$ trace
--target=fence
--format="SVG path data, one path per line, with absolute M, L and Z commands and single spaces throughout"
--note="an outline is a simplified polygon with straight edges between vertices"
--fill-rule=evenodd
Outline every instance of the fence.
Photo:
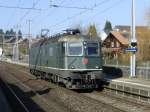
M 114 65 L 104 65 L 103 70 L 104 70 L 104 74 L 105 73 L 109 76 L 111 76 L 111 78 L 124 77 L 130 77 L 130 66 L 126 66 Z M 136 77 L 140 79 L 149 80 L 150 80 L 150 67 L 148 66 L 146 67 L 137 67 L 136 70 Z

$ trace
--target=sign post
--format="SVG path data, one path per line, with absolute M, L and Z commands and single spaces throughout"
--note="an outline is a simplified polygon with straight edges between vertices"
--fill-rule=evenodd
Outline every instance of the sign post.
M 132 0 L 132 18 L 131 33 L 130 48 L 130 50 L 135 51 L 133 52 L 132 53 L 130 57 L 130 77 L 135 77 L 136 73 L 136 52 L 135 52 L 137 48 L 136 49 L 137 45 L 137 42 L 135 34 L 135 0 Z

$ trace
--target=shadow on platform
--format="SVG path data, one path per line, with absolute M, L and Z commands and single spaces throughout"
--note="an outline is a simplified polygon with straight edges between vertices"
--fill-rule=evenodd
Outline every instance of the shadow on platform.
M 105 76 L 105 78 L 110 79 L 115 79 L 123 77 L 123 73 L 121 69 L 114 67 L 110 67 L 106 66 L 108 67 L 104 66 L 103 67 L 103 72 Z

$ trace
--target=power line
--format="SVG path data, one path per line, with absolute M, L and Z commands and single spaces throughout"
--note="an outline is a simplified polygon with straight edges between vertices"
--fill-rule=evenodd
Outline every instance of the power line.
M 12 18 L 16 16 L 13 15 L 15 15 L 17 11 L 16 10 L 18 9 L 14 9 L 14 14 L 13 12 L 9 19 L 7 25 L 8 26 L 10 26 L 11 21 L 12 23 Z M 17 6 L 19 7 L 21 0 L 18 0 L 18 2 Z
M 107 11 L 117 6 L 121 3 L 123 3 L 122 0 L 119 0 L 113 4 L 109 7 L 108 7 L 101 11 L 97 13 L 93 16 L 87 19 L 85 20 L 87 20 L 96 16 L 99 14 L 105 13 Z M 54 27 L 60 24 L 54 24 L 56 25 L 52 27 Z M 62 21 L 60 23 L 64 22 L 63 23 L 66 21 Z M 66 26 L 69 27 L 71 25 Z M 66 27 L 61 27 L 64 28 Z M 74 16 L 75 16 L 75 15 L 74 14 Z M 73 17 L 73 16 L 72 15 L 72 17 Z
M 45 16 L 36 23 L 41 23 L 51 15 L 53 15 L 51 14 L 55 12 L 55 10 L 50 11 L 46 16 Z M 62 0 L 59 4 L 63 4 L 66 0 Z M 39 31 L 38 30 L 38 32 L 39 32 Z
M 23 21 L 24 18 L 29 14 L 31 10 L 28 10 L 20 19 L 18 23 L 18 24 L 22 21 Z M 39 2 L 41 0 L 35 0 L 37 1 L 33 3 L 32 8 L 36 8 L 35 7 Z
M 28 10 L 40 10 L 42 9 L 35 8 L 31 7 L 33 8 L 28 7 L 24 7 L 14 6 L 8 6 L 0 5 L 1 8 L 4 8 L 15 9 Z
M 68 17 L 61 21 L 51 26 L 52 27 L 54 27 L 63 23 L 69 20 L 74 19 L 74 18 L 83 14 L 88 11 L 90 10 L 85 10 L 83 11 L 82 11 L 72 16 Z M 96 4 L 90 8 L 94 10 L 95 8 L 100 6 L 112 0 L 106 0 L 108 1 L 104 0 L 102 1 L 97 4 Z
M 97 13 L 93 16 L 86 19 L 86 20 L 92 18 L 93 18 L 98 15 L 104 13 L 113 8 L 119 5 L 121 5 L 119 4 L 124 2 L 121 0 L 119 0 L 113 4 L 109 7 L 108 7 Z
M 81 15 L 88 11 L 90 11 L 86 9 L 86 10 L 80 12 L 72 16 L 66 18 L 61 21 L 60 21 L 57 23 L 51 26 L 52 27 L 56 27 L 56 26 L 61 24 L 69 20 L 76 18 L 76 17 Z M 102 1 L 97 4 L 96 3 L 90 8 L 94 10 L 95 8 L 100 6 L 112 0 L 104 0 Z M 43 21 L 43 20 L 48 18 L 49 14 L 47 16 L 43 18 L 40 22 Z
M 43 20 L 48 18 L 52 13 L 51 12 L 55 13 L 53 12 L 55 11 L 52 11 L 49 13 L 38 22 L 44 21 Z M 62 0 L 59 4 L 63 4 L 65 1 L 66 0 Z
M 28 11 L 21 17 L 17 23 L 18 26 L 25 18 L 30 12 L 32 10 L 28 9 Z M 31 8 L 35 9 L 35 7 L 39 2 L 41 0 L 36 0 L 36 2 L 34 2 Z M 14 27 L 12 28 L 15 28 L 15 24 Z
M 50 5 L 50 7 L 59 8 L 65 8 L 76 9 L 80 9 L 93 10 L 93 9 L 85 7 L 81 7 L 73 6 L 68 6 L 56 5 Z

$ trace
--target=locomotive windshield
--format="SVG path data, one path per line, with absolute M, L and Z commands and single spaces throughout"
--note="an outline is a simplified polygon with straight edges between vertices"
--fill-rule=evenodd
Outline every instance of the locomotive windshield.
M 72 42 L 68 43 L 68 54 L 71 56 L 79 56 L 83 55 L 83 46 L 82 42 Z
M 98 43 L 87 43 L 87 55 L 90 56 L 98 56 L 99 54 L 99 47 Z

